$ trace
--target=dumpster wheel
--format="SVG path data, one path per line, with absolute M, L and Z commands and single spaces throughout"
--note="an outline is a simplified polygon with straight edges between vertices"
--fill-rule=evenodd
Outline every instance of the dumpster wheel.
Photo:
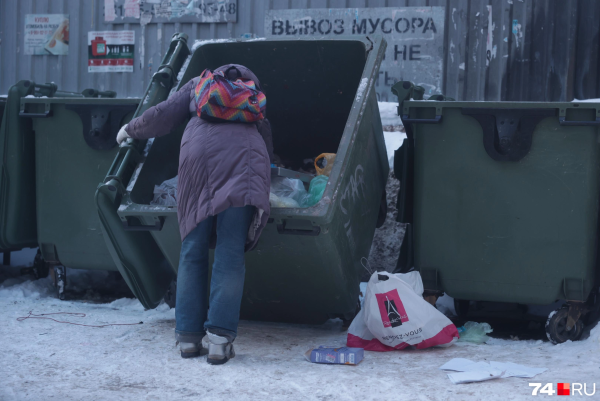
M 569 340 L 574 341 L 578 340 L 581 336 L 583 329 L 583 324 L 581 320 L 577 319 L 570 330 L 567 329 L 569 311 L 569 307 L 562 307 L 549 314 L 545 327 L 546 335 L 553 344 L 558 344 L 563 343 Z

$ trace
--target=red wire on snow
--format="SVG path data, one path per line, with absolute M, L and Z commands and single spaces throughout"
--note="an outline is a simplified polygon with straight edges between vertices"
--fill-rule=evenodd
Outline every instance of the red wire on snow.
M 76 317 L 86 317 L 86 314 L 82 313 L 72 313 L 64 312 L 41 314 L 33 314 L 31 310 L 28 316 L 22 317 L 18 317 L 16 320 L 20 322 L 29 319 L 45 319 L 54 321 L 60 323 L 82 326 L 89 327 L 93 327 L 100 328 L 110 326 L 117 326 L 136 325 L 143 324 L 143 322 L 135 323 L 107 324 L 103 325 L 91 325 L 76 323 L 65 321 L 61 321 L 48 317 L 44 317 L 51 315 L 70 315 Z

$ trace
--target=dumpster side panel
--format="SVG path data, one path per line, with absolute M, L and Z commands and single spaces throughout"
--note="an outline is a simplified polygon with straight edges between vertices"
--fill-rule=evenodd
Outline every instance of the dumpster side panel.
M 35 190 L 35 145 L 31 119 L 19 117 L 20 107 L 20 98 L 26 94 L 26 88 L 21 85 L 14 85 L 9 91 L 0 130 L 0 250 L 16 250 L 24 248 L 37 246 L 35 203 L 36 199 Z
M 389 171 L 389 165 L 386 161 L 387 155 L 380 145 L 384 144 L 383 133 L 374 89 L 369 89 L 367 106 L 356 121 L 349 121 L 349 124 L 358 124 L 356 135 L 349 139 L 347 163 L 342 168 L 344 172 L 340 177 L 341 182 L 334 197 L 334 201 L 332 230 L 337 248 L 342 256 L 338 268 L 344 283 L 343 291 L 353 295 L 347 298 L 344 311 L 351 311 L 358 296 L 360 277 L 364 269 L 362 259 L 368 259 L 375 231 L 381 196 L 384 191 Z M 379 266 L 370 266 L 374 269 Z M 345 145 L 343 141 L 341 147 Z
M 321 323 L 339 310 L 336 302 L 332 302 L 332 293 L 337 293 L 339 299 L 342 275 L 334 272 L 341 265 L 338 251 L 327 226 L 320 226 L 321 232 L 318 236 L 286 234 L 282 232 L 277 218 L 273 223 L 267 225 L 255 250 L 248 253 L 246 257 L 246 277 L 241 314 L 242 318 L 256 320 Z M 312 224 L 308 220 L 306 225 Z
M 107 150 L 97 150 L 89 147 L 84 138 L 82 120 L 78 114 L 66 108 L 64 104 L 57 100 L 51 104 L 52 116 L 44 119 L 34 119 L 36 146 L 36 171 L 38 238 L 44 259 L 51 262 L 58 262 L 67 267 L 85 269 L 117 270 L 105 244 L 96 206 L 92 195 L 114 160 L 118 147 Z M 133 114 L 132 110 L 121 122 L 128 122 Z
M 598 210 L 600 187 L 600 147 L 598 143 L 598 128 L 591 126 L 561 126 L 557 117 L 549 117 L 540 121 L 535 128 L 530 152 L 518 162 L 498 161 L 491 158 L 483 147 L 483 128 L 474 118 L 461 114 L 461 107 L 443 106 L 443 121 L 439 124 L 417 124 L 415 153 L 415 264 L 428 278 L 436 270 L 440 288 L 453 297 L 461 299 L 540 304 L 549 304 L 558 299 L 586 300 L 595 277 Z

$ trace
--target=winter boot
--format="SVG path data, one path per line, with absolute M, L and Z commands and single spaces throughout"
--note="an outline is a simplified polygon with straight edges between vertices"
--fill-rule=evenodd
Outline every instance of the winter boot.
M 202 355 L 206 355 L 208 351 L 208 347 L 204 347 L 204 339 L 202 344 L 190 343 L 180 342 L 179 345 L 182 358 L 190 358 L 197 357 Z
M 207 344 L 208 346 L 208 352 L 207 363 L 214 365 L 218 365 L 226 363 L 227 361 L 235 356 L 233 345 L 227 338 L 213 334 L 208 332 L 202 341 L 202 345 Z

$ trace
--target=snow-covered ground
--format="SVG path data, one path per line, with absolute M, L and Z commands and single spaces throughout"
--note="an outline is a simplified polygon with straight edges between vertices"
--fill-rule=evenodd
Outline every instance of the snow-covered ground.
M 332 399 L 363 400 L 518 400 L 531 398 L 529 383 L 570 383 L 587 383 L 590 392 L 592 383 L 596 383 L 596 399 L 600 399 L 600 327 L 593 328 L 586 340 L 554 346 L 545 341 L 492 339 L 484 345 L 458 344 L 446 349 L 410 350 L 385 353 L 366 352 L 364 361 L 359 366 L 335 366 L 311 364 L 304 359 L 304 351 L 319 345 L 343 346 L 347 337 L 339 320 L 333 320 L 318 326 L 242 321 L 236 343 L 237 357 L 224 366 L 209 366 L 204 357 L 185 360 L 180 358 L 173 334 L 175 323 L 174 311 L 163 305 L 146 312 L 136 299 L 122 298 L 128 291 L 111 273 L 68 270 L 70 301 L 59 301 L 50 278 L 35 281 L 28 277 L 15 276 L 16 269 L 0 268 L 0 377 L 0 400 L 82 400 L 170 400 L 191 399 L 214 400 L 232 399 L 239 400 L 314 400 Z M 508 378 L 480 383 L 453 385 L 439 367 L 453 358 L 463 358 L 479 361 L 513 362 L 549 370 L 531 379 Z M 402 226 L 395 222 L 395 203 L 399 182 L 392 174 L 388 183 L 388 222 L 377 232 L 370 260 L 372 266 L 393 270 L 403 232 Z M 393 151 L 400 146 L 405 137 L 394 103 L 379 103 L 390 165 L 393 161 Z M 47 316 L 58 320 L 90 325 L 144 323 L 100 328 L 80 326 L 39 319 L 16 320 L 33 313 L 84 313 L 85 317 L 70 315 Z M 31 264 L 35 251 L 13 255 L 12 266 Z M 439 311 L 453 313 L 452 299 L 443 296 L 438 302 Z
M 163 305 L 145 312 L 137 300 L 124 298 L 101 304 L 83 300 L 59 301 L 49 279 L 34 281 L 23 278 L 11 278 L 0 285 L 0 377 L 0 399 L 5 400 L 93 400 L 172 400 L 191 399 L 214 400 L 321 400 L 326 399 L 339 400 L 504 400 L 527 399 L 532 394 L 528 382 L 554 383 L 571 382 L 596 384 L 600 395 L 600 326 L 593 329 L 589 338 L 583 341 L 554 346 L 547 342 L 493 339 L 485 345 L 455 345 L 447 349 L 410 350 L 385 353 L 366 352 L 364 361 L 358 366 L 335 366 L 312 364 L 304 360 L 304 352 L 317 345 L 345 345 L 346 334 L 337 320 L 317 326 L 241 321 L 236 342 L 237 357 L 224 366 L 209 366 L 203 357 L 185 360 L 180 357 L 173 337 L 174 311 Z M 532 379 L 509 378 L 479 383 L 453 385 L 439 367 L 452 358 L 465 358 L 477 361 L 513 362 L 535 367 L 545 367 L 549 370 Z M 50 316 L 60 320 L 92 325 L 136 323 L 144 324 L 98 328 L 63 324 L 48 320 L 32 319 L 17 321 L 19 317 L 27 316 L 30 311 L 36 314 L 62 312 L 87 314 L 83 317 L 63 315 Z M 88 276 L 70 274 L 74 281 L 79 278 Z

